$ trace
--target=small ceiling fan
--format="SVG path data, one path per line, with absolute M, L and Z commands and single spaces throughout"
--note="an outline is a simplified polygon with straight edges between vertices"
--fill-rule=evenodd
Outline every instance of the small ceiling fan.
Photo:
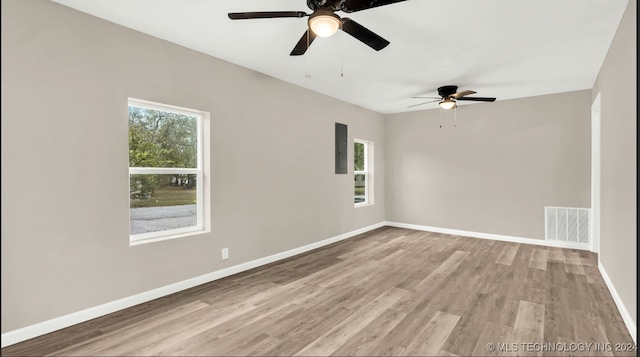
M 334 12 L 340 11 L 350 13 L 404 1 L 407 0 L 306 0 L 308 6 L 313 12 L 309 14 L 299 11 L 241 12 L 229 13 L 228 17 L 233 20 L 268 18 L 296 18 L 309 17 L 307 29 L 289 55 L 294 56 L 303 55 L 317 36 L 328 37 L 334 34 L 338 29 L 342 30 L 377 51 L 382 49 L 389 45 L 388 41 L 351 19 L 346 17 L 342 18 Z
M 477 92 L 469 90 L 465 90 L 458 92 L 458 87 L 454 85 L 446 85 L 438 88 L 438 93 L 441 97 L 424 97 L 420 96 L 412 97 L 410 98 L 427 98 L 436 99 L 429 101 L 409 106 L 409 108 L 429 103 L 438 102 L 441 108 L 446 109 L 452 109 L 457 107 L 456 101 L 460 100 L 463 101 L 470 101 L 493 102 L 497 99 L 493 97 L 466 97 L 469 95 L 474 94 Z

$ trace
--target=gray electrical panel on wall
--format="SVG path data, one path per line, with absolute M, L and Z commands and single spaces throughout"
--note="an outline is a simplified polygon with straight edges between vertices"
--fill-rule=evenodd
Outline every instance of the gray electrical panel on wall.
M 347 174 L 347 125 L 339 123 L 335 123 L 335 174 Z

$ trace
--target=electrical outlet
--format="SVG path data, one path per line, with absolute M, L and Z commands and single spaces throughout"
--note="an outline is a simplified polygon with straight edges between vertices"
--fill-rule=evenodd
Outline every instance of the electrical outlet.
M 229 249 L 227 248 L 223 248 L 222 251 L 222 259 L 225 260 L 229 258 Z

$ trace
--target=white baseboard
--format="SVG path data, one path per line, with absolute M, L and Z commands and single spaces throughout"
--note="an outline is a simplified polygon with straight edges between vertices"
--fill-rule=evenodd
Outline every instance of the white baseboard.
M 624 304 L 616 289 L 611 280 L 600 261 L 598 263 L 598 268 L 610 292 L 626 326 L 634 342 L 637 343 L 636 339 L 637 337 L 637 327 L 631 315 Z
M 458 230 L 393 222 L 383 222 L 349 232 L 317 242 L 297 248 L 213 272 L 138 294 L 73 313 L 1 334 L 1 344 L 2 348 L 105 315 L 203 284 L 287 258 L 313 250 L 384 226 L 388 226 L 440 233 L 526 244 L 530 244 L 574 249 L 589 250 L 589 247 L 565 242 L 556 242 L 534 239 Z M 633 339 L 636 343 L 636 326 L 618 294 L 604 268 L 599 262 L 599 269 Z
M 297 248 L 213 272 L 155 289 L 114 301 L 69 314 L 22 328 L 1 334 L 1 344 L 2 348 L 83 322 L 143 303 L 190 288 L 258 267 L 300 254 L 385 226 L 385 221 L 369 226 Z
M 591 247 L 590 244 L 585 244 L 557 241 L 550 241 L 539 239 L 527 238 L 493 234 L 468 231 L 458 230 L 420 225 L 392 222 L 384 222 L 389 226 L 424 231 L 448 234 L 476 238 L 487 239 L 510 242 L 562 248 L 585 250 L 590 251 Z

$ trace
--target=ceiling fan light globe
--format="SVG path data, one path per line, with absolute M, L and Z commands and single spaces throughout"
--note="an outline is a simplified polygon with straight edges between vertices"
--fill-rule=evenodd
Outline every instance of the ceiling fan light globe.
M 340 26 L 340 19 L 336 15 L 330 14 L 324 14 L 320 15 L 314 16 L 309 19 L 309 27 L 317 36 L 322 37 L 329 37 L 336 33 Z
M 456 103 L 455 101 L 448 98 L 439 102 L 439 106 L 443 109 L 450 110 L 448 109 L 452 109 L 456 107 Z

